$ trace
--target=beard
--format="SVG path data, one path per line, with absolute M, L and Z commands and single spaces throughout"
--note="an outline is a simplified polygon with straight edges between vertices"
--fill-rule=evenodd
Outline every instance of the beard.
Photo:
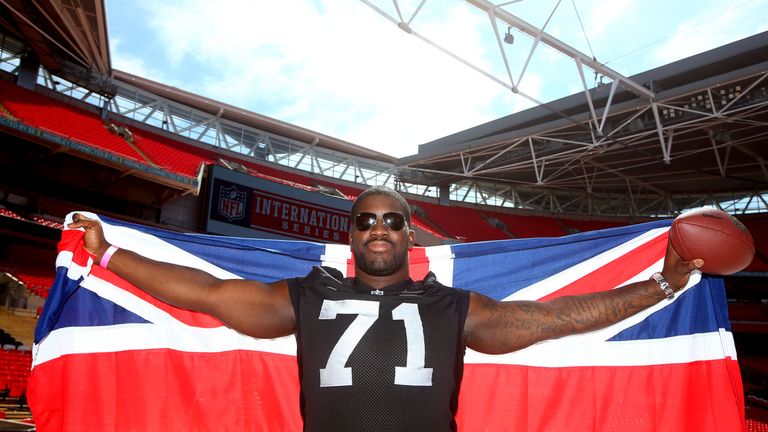
M 367 274 L 375 276 L 389 276 L 401 270 L 405 264 L 408 253 L 407 249 L 399 250 L 394 250 L 391 256 L 385 256 L 377 255 L 375 259 L 367 259 L 363 249 L 353 251 L 353 253 L 356 265 L 359 269 Z

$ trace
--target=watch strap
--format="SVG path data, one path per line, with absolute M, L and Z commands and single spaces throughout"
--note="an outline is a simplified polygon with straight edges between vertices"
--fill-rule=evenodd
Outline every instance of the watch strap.
M 657 272 L 651 276 L 651 279 L 658 283 L 659 287 L 663 291 L 665 295 L 667 300 L 671 300 L 674 298 L 675 294 L 673 290 L 661 273 Z

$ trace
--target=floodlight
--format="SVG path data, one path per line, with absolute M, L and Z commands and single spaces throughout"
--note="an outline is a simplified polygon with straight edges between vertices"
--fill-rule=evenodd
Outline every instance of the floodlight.
M 506 34 L 503 39 L 505 43 L 509 44 L 513 44 L 514 42 L 514 37 L 511 33 L 511 26 L 509 26 Z

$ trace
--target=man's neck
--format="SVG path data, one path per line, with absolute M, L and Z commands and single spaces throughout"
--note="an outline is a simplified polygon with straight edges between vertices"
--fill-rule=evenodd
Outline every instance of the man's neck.
M 409 279 L 409 272 L 407 266 L 405 269 L 393 274 L 384 276 L 371 275 L 363 272 L 358 268 L 355 269 L 355 278 L 359 281 L 375 289 L 381 289 L 403 281 Z

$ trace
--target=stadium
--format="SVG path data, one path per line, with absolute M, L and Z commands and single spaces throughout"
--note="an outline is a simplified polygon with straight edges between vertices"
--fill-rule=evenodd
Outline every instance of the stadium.
M 2 1 L 0 52 L 0 239 L 0 331 L 2 335 L 0 367 L 0 430 L 35 430 L 36 414 L 29 406 L 28 391 L 37 326 L 57 277 L 57 257 L 67 215 L 73 211 L 93 212 L 108 220 L 175 233 L 347 245 L 351 202 L 369 186 L 386 185 L 400 192 L 409 203 L 417 247 L 436 248 L 495 241 L 563 238 L 670 219 L 697 207 L 714 206 L 738 218 L 751 231 L 756 248 L 754 260 L 742 271 L 723 277 L 730 329 L 738 356 L 739 396 L 746 431 L 768 431 L 768 177 L 766 138 L 768 133 L 768 33 L 762 33 L 626 78 L 510 14 L 494 12 L 503 26 L 538 38 L 610 80 L 580 92 L 420 145 L 416 155 L 399 158 L 119 70 L 111 68 L 104 1 Z M 471 5 L 490 14 L 493 4 L 472 0 Z M 86 387 L 71 393 L 84 401 L 91 397 Z

